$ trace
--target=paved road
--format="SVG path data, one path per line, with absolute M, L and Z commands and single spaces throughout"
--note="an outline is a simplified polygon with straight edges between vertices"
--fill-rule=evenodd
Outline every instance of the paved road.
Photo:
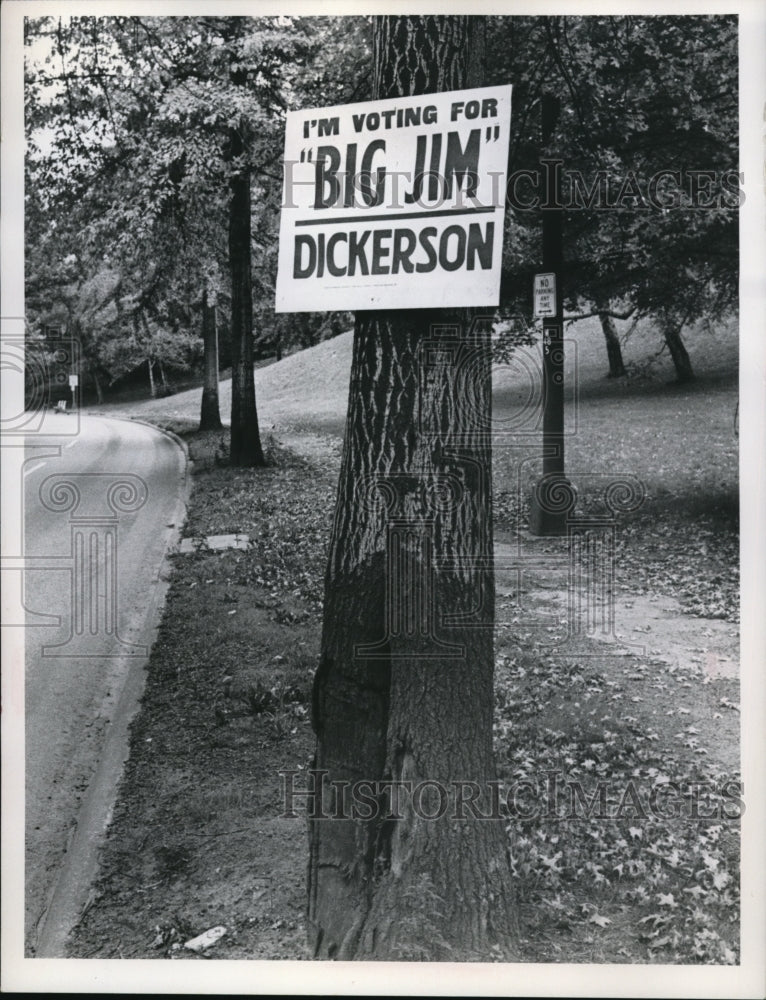
M 181 449 L 167 436 L 145 425 L 93 416 L 83 416 L 76 435 L 60 437 L 77 417 L 63 414 L 45 428 L 54 432 L 28 439 L 24 472 L 24 536 L 26 621 L 25 780 L 26 806 L 25 934 L 27 954 L 52 955 L 60 948 L 74 896 L 82 892 L 83 853 L 93 853 L 110 807 L 109 801 L 124 755 L 124 747 L 114 748 L 116 730 L 123 734 L 141 684 L 144 661 L 156 617 L 162 562 L 179 515 L 186 463 Z M 49 455 L 50 446 L 59 446 L 60 455 Z

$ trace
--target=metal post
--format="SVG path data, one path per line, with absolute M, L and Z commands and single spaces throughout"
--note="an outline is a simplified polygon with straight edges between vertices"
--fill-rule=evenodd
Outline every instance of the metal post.
M 568 500 L 574 496 L 565 475 L 564 446 L 564 354 L 563 331 L 563 258 L 562 233 L 563 215 L 561 196 L 560 161 L 542 159 L 545 182 L 542 210 L 543 272 L 555 274 L 555 315 L 543 317 L 543 476 L 539 482 L 531 503 L 529 530 L 536 535 L 566 535 L 566 519 L 571 506 Z M 545 150 L 555 127 L 559 112 L 559 99 L 546 93 L 542 99 L 542 145 Z

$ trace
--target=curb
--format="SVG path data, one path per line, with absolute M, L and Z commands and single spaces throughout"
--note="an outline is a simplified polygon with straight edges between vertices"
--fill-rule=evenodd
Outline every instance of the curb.
M 126 665 L 121 688 L 96 769 L 78 813 L 77 822 L 67 853 L 38 928 L 36 944 L 36 958 L 66 958 L 66 946 L 72 932 L 84 915 L 94 898 L 94 884 L 99 873 L 100 851 L 112 818 L 129 753 L 130 726 L 138 713 L 146 682 L 146 671 L 157 636 L 172 576 L 167 569 L 173 565 L 169 557 L 180 538 L 191 493 L 192 467 L 187 445 L 178 435 L 143 420 L 135 420 L 172 439 L 182 452 L 181 489 L 172 516 L 172 527 L 166 529 L 163 542 L 163 554 L 141 626 L 147 652 L 146 657 L 132 658 Z M 120 419 L 130 421 L 130 418 L 108 417 L 102 419 Z

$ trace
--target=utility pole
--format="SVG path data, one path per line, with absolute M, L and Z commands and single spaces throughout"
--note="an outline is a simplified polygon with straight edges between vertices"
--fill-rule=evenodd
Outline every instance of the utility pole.
M 563 330 L 563 248 L 562 244 L 563 212 L 561 197 L 560 161 L 543 159 L 545 183 L 542 211 L 543 273 L 535 277 L 535 315 L 543 317 L 543 474 L 537 485 L 531 504 L 529 530 L 536 535 L 563 535 L 567 533 L 566 520 L 574 499 L 572 488 L 565 476 L 564 443 L 564 353 Z M 542 99 L 542 147 L 545 152 L 557 122 L 559 111 L 559 99 L 547 93 Z

